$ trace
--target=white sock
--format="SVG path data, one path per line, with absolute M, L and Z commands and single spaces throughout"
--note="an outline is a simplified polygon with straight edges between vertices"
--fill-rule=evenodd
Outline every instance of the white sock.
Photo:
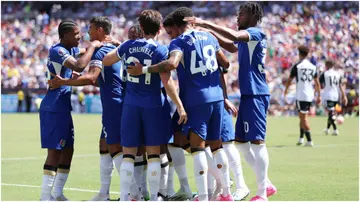
M 125 157 L 122 162 L 121 164 L 120 171 L 120 190 L 121 194 L 120 199 L 121 201 L 125 201 L 129 200 L 129 195 L 131 187 L 133 183 L 134 169 L 134 158 L 131 158 Z
M 223 190 L 222 195 L 225 197 L 231 194 L 230 185 L 230 176 L 228 159 L 225 152 L 222 148 L 218 149 L 219 150 L 214 151 L 213 156 L 214 159 L 218 169 L 221 171 L 222 177 L 221 175 L 222 188 Z
M 158 194 L 160 187 L 161 169 L 160 161 L 159 157 L 154 157 L 156 158 L 149 158 L 148 160 L 148 164 L 147 173 L 148 181 L 150 189 L 150 200 L 153 201 L 157 201 Z
M 143 155 L 140 156 L 136 156 L 135 159 L 134 176 L 136 182 L 137 188 L 141 190 L 141 183 L 142 183 L 141 179 L 143 175 L 144 171 L 144 167 L 143 162 L 144 164 Z
M 59 197 L 63 195 L 63 189 L 68 177 L 70 169 L 58 169 L 57 172 L 54 183 L 53 192 L 53 196 L 54 198 Z
M 210 147 L 207 147 L 205 150 L 206 156 L 208 167 L 208 172 L 215 178 L 217 186 L 218 185 L 222 185 L 221 179 L 221 175 L 222 175 L 220 171 L 216 166 Z
M 175 194 L 174 181 L 174 169 L 173 162 L 169 162 L 169 171 L 168 175 L 167 190 L 167 195 L 171 196 Z
M 200 201 L 207 201 L 208 199 L 207 181 L 208 165 L 206 156 L 205 151 L 198 151 L 194 153 L 193 154 L 194 174 L 195 179 L 198 192 L 198 196 Z
M 269 162 L 269 159 L 267 149 L 265 144 L 255 145 L 257 144 L 251 144 L 251 149 L 254 151 L 255 159 L 256 170 L 255 171 L 257 180 L 258 190 L 257 195 L 260 196 L 265 199 L 267 198 L 266 192 L 267 184 L 267 174 Z
M 167 186 L 168 178 L 169 168 L 168 164 L 169 164 L 167 156 L 167 154 L 161 154 L 160 157 L 161 170 L 160 185 L 159 185 L 160 187 L 159 192 L 164 196 L 168 195 L 167 194 Z
M 120 177 L 121 173 L 120 175 L 120 170 L 123 159 L 123 153 L 121 152 L 117 154 L 113 157 L 112 158 L 113 161 L 115 165 L 115 167 Z
M 178 147 L 174 147 L 170 146 L 171 147 L 168 147 L 170 153 L 173 160 L 174 168 L 178 176 L 180 183 L 180 190 L 188 193 L 192 193 L 188 182 L 188 177 L 186 168 L 186 164 L 185 157 L 183 149 Z
M 143 173 L 141 177 L 141 193 L 144 197 L 149 196 L 149 193 L 147 183 L 147 162 L 146 160 L 146 165 L 144 165 L 144 169 Z
M 56 172 L 54 171 L 46 170 L 44 169 L 43 177 L 42 182 L 41 198 L 39 199 L 42 201 L 49 201 L 51 198 L 51 193 L 53 186 L 55 178 Z
M 214 177 L 212 176 L 210 172 L 208 172 L 207 175 L 208 191 L 209 196 L 210 195 L 214 192 L 215 188 L 215 186 L 216 182 Z
M 109 191 L 111 182 L 112 171 L 114 166 L 113 163 L 113 161 L 109 153 L 105 153 L 107 154 L 101 154 L 100 157 L 100 179 L 101 185 L 99 193 L 103 195 L 109 195 Z
M 231 142 L 232 143 L 223 144 L 223 148 L 227 155 L 229 162 L 230 169 L 232 170 L 236 183 L 236 189 L 243 189 L 248 190 L 248 188 L 246 184 L 244 179 L 243 174 L 240 155 L 237 149 L 233 143 Z

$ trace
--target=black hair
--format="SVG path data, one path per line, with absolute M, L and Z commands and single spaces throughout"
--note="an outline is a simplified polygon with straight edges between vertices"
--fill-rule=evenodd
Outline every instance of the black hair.
M 326 60 L 325 62 L 325 66 L 328 68 L 332 68 L 334 65 L 335 64 L 333 60 Z
M 262 19 L 262 18 L 264 15 L 263 9 L 262 8 L 258 3 L 252 2 L 247 2 L 243 4 L 241 4 L 239 9 L 241 10 L 243 9 L 249 12 L 250 15 L 253 15 L 254 20 L 258 23 L 261 23 Z
M 153 10 L 145 10 L 141 12 L 141 13 L 138 20 L 143 30 L 144 34 L 148 35 L 149 34 L 157 35 L 155 34 L 160 30 L 162 19 L 163 21 L 162 16 L 160 13 L 160 12 Z
M 165 17 L 165 18 L 163 22 L 163 26 L 166 27 L 170 27 L 174 26 L 174 22 L 172 16 L 173 16 L 173 12 L 169 14 Z
M 91 19 L 90 23 L 92 23 L 99 28 L 99 27 L 103 28 L 104 31 L 106 35 L 109 35 L 111 31 L 112 27 L 112 25 L 111 21 L 108 17 L 104 16 L 97 16 L 99 17 L 95 17 Z
M 136 25 L 131 26 L 128 31 L 128 38 L 132 40 L 134 40 L 138 38 L 143 38 L 143 30 L 142 32 L 140 25 L 138 24 L 134 24 Z
M 62 39 L 66 33 L 67 33 L 73 30 L 73 28 L 77 26 L 76 22 L 75 22 L 71 20 L 64 20 L 59 24 L 58 29 L 59 38 Z
M 194 15 L 191 9 L 187 7 L 180 7 L 173 12 L 172 17 L 174 24 L 179 27 L 188 24 L 188 22 L 185 22 L 184 19 L 186 17 L 193 17 Z
M 310 51 L 308 47 L 304 45 L 302 45 L 298 47 L 298 49 L 300 56 L 306 57 L 308 55 L 309 51 Z

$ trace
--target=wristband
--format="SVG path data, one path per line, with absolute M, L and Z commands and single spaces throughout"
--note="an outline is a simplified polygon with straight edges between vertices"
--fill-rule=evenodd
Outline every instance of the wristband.
M 148 66 L 144 66 L 143 68 L 142 66 L 142 73 L 144 74 L 148 73 Z

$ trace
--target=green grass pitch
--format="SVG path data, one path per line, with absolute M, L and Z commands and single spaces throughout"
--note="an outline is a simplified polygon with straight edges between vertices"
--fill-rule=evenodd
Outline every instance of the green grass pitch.
M 311 130 L 315 147 L 307 148 L 295 146 L 299 133 L 297 117 L 284 117 L 278 118 L 268 117 L 268 125 L 267 142 L 270 159 L 269 178 L 278 189 L 278 194 L 269 200 L 287 200 L 298 201 L 323 200 L 327 201 L 336 200 L 359 200 L 359 143 L 358 118 L 352 118 L 346 119 L 344 124 L 339 127 L 341 136 L 335 137 L 330 135 L 326 136 L 322 133 L 326 121 L 326 117 L 310 118 Z M 43 164 L 45 159 L 46 151 L 40 148 L 39 118 L 37 114 L 2 114 L 1 119 L 1 158 L 1 200 L 14 200 L 18 201 L 27 200 L 39 200 Z M 89 200 L 94 196 L 99 187 L 99 166 L 98 143 L 101 127 L 101 115 L 73 115 L 75 130 L 75 155 L 66 187 L 65 195 L 72 200 Z M 243 169 L 246 182 L 252 192 L 251 196 L 256 193 L 255 175 L 243 159 L 242 161 Z M 119 178 L 116 172 L 113 172 L 113 178 L 111 188 L 111 199 L 119 198 Z M 187 165 L 190 184 L 195 192 L 195 184 L 193 176 L 191 155 L 187 155 Z M 176 189 L 179 183 L 175 174 Z

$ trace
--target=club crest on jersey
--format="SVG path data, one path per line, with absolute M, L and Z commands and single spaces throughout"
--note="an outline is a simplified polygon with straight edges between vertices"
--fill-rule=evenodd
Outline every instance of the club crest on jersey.
M 60 141 L 60 146 L 63 147 L 65 146 L 66 142 L 66 140 L 62 139 Z
M 66 50 L 63 48 L 59 48 L 58 51 L 59 56 L 64 56 L 66 54 Z

